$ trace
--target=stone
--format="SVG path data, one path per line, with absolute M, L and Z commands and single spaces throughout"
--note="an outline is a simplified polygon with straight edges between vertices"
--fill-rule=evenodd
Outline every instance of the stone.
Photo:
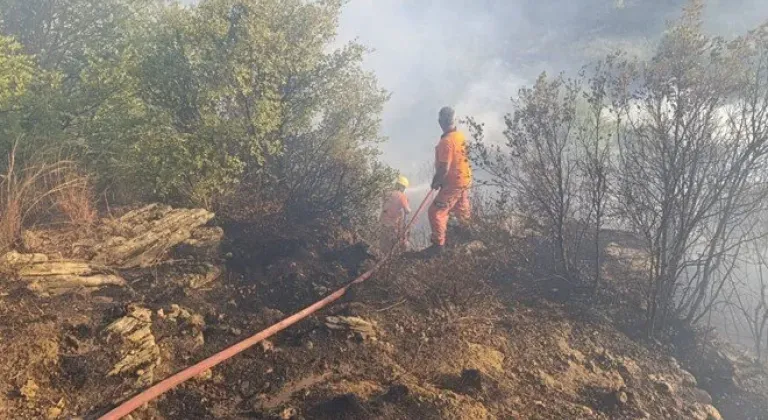
M 692 373 L 686 370 L 682 369 L 681 368 L 679 372 L 682 379 L 682 383 L 684 387 L 693 388 L 697 387 L 698 385 L 697 379 L 695 377 Z
M 22 386 L 19 392 L 23 398 L 29 401 L 36 400 L 39 389 L 39 387 L 34 380 L 28 379 L 24 386 Z
M 280 416 L 281 420 L 290 420 L 297 416 L 297 414 L 298 414 L 296 409 L 291 407 L 288 407 L 281 412 Z
M 580 417 L 594 417 L 595 414 L 593 410 L 589 407 L 581 405 L 577 405 L 575 408 L 577 412 Z
M 553 389 L 557 387 L 557 382 L 555 378 L 550 375 L 542 370 L 538 370 L 537 375 L 538 380 L 541 385 L 548 389 Z
M 52 407 L 47 410 L 47 418 L 51 420 L 59 418 L 63 412 L 64 409 L 66 405 L 64 398 L 60 399 L 56 406 Z
M 723 418 L 719 411 L 714 406 L 710 405 L 706 405 L 703 409 L 707 416 L 706 420 L 723 420 Z
M 713 402 L 711 395 L 706 391 L 702 389 L 698 388 L 694 388 L 692 391 L 693 397 L 697 403 L 705 405 L 711 405 Z
M 638 378 L 642 371 L 642 370 L 633 359 L 625 358 L 621 360 L 619 367 L 619 371 L 626 379 L 633 379 Z
M 660 375 L 649 375 L 648 378 L 656 387 L 660 391 L 668 395 L 674 395 L 676 391 L 674 386 L 664 377 Z
M 616 392 L 616 400 L 619 406 L 626 406 L 629 400 L 629 396 L 628 395 L 625 391 L 620 390 Z
M 211 369 L 207 369 L 195 377 L 194 380 L 198 382 L 205 382 L 209 381 L 213 379 L 213 373 Z
M 274 351 L 275 347 L 273 343 L 268 340 L 264 340 L 260 342 L 260 345 L 262 349 L 265 353 L 268 353 Z

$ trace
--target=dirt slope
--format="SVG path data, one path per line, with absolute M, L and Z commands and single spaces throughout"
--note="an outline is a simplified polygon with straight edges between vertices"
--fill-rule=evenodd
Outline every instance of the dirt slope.
M 512 249 L 490 252 L 480 242 L 456 249 L 446 259 L 426 262 L 403 257 L 331 308 L 184 385 L 134 415 L 134 419 L 220 418 L 393 419 L 406 418 L 507 419 L 715 419 L 720 417 L 709 395 L 671 358 L 637 344 L 616 328 L 609 314 L 589 301 L 559 299 L 567 286 L 533 281 Z M 326 228 L 286 225 L 277 215 L 256 222 L 226 222 L 226 238 L 219 248 L 192 230 L 181 246 L 166 250 L 154 265 L 114 269 L 127 284 L 42 296 L 27 283 L 10 275 L 0 283 L 0 418 L 63 418 L 98 415 L 143 387 L 250 335 L 333 290 L 373 263 L 373 255 L 351 234 Z M 46 245 L 57 258 L 68 258 L 82 237 L 93 233 L 70 230 L 36 233 L 50 239 Z

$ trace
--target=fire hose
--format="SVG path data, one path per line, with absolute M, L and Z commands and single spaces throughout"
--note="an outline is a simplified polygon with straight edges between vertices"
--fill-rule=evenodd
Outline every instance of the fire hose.
M 195 377 L 283 330 L 302 320 L 339 299 L 353 286 L 369 279 L 394 255 L 397 248 L 407 236 L 414 222 L 423 211 L 435 190 L 430 190 L 424 199 L 398 239 L 388 252 L 370 269 L 343 287 L 315 303 L 252 336 L 221 351 L 163 380 L 126 401 L 99 418 L 99 420 L 116 420 L 125 417 L 140 407 L 190 379 Z

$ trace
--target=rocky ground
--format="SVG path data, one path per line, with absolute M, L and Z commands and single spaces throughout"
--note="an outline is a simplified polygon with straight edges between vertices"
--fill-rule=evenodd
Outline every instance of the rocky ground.
M 594 300 L 563 280 L 539 277 L 532 268 L 535 250 L 522 242 L 503 247 L 477 241 L 454 249 L 447 257 L 429 262 L 403 256 L 332 307 L 185 384 L 132 415 L 136 419 L 218 418 L 349 419 L 449 418 L 462 419 L 719 419 L 768 419 L 768 373 L 722 347 L 691 341 L 673 347 L 643 344 L 633 330 L 633 301 L 616 292 Z M 97 227 L 42 229 L 26 232 L 20 249 L 3 257 L 4 278 L 0 283 L 0 418 L 93 418 L 148 385 L 249 336 L 332 291 L 374 263 L 375 258 L 363 243 L 347 232 L 285 223 L 277 214 L 253 220 L 216 220 L 209 212 L 152 206 L 105 219 Z M 629 276 L 638 254 L 625 244 L 612 244 L 606 278 L 614 284 Z

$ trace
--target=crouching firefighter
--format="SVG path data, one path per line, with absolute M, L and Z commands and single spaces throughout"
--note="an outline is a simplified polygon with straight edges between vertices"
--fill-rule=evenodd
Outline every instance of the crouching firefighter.
M 394 189 L 387 193 L 385 197 L 380 220 L 381 226 L 380 251 L 387 254 L 398 242 L 404 233 L 406 218 L 411 212 L 408 200 L 405 191 L 409 186 L 409 182 L 407 178 L 403 176 L 399 176 L 395 184 Z M 405 238 L 403 238 L 401 245 L 405 243 Z
M 428 212 L 432 234 L 431 239 L 432 245 L 425 250 L 425 256 L 430 257 L 441 254 L 446 243 L 446 233 L 450 214 L 455 216 L 462 230 L 468 230 L 471 213 L 469 191 L 472 181 L 472 176 L 465 135 L 456 129 L 455 112 L 452 107 L 443 107 L 439 113 L 438 122 L 443 132 L 436 148 L 435 159 L 435 174 L 431 185 L 432 189 L 439 191 Z

